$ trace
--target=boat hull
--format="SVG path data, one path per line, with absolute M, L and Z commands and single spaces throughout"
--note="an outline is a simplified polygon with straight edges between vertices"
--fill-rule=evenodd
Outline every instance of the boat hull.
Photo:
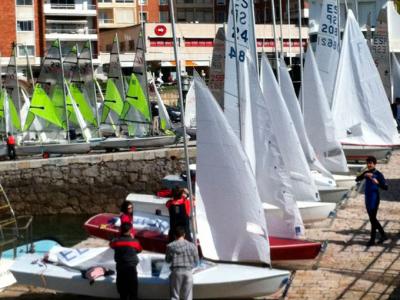
M 46 153 L 53 154 L 77 154 L 88 153 L 90 150 L 90 144 L 83 142 L 81 143 L 55 143 L 45 144 L 29 145 L 17 146 L 16 151 L 17 155 L 33 155 Z
M 269 237 L 271 260 L 293 260 L 314 259 L 318 254 L 322 245 L 317 242 L 313 242 L 302 240 L 273 237 Z M 84 225 L 85 230 L 91 235 L 104 239 L 110 240 L 118 235 L 118 227 L 109 224 L 109 220 L 114 218 L 118 215 L 107 213 L 103 213 L 90 218 Z M 168 242 L 168 236 L 155 231 L 145 230 L 136 230 L 136 234 L 135 236 L 140 242 L 144 250 L 160 253 L 165 253 Z
M 133 147 L 141 148 L 152 147 L 160 147 L 173 144 L 175 143 L 176 137 L 174 136 L 167 135 L 165 136 L 155 136 L 147 137 L 139 138 L 141 137 L 133 138 L 108 138 L 100 142 L 96 145 L 96 149 L 129 149 Z
M 365 161 L 368 156 L 375 156 L 377 160 L 382 161 L 386 161 L 390 158 L 392 151 L 392 147 L 387 146 L 373 146 L 353 145 L 343 144 L 343 150 L 348 161 L 354 161 L 358 162 L 361 161 Z
M 287 282 L 289 275 L 288 271 L 279 270 L 267 268 L 221 263 L 193 273 L 193 294 L 195 299 L 242 298 L 250 298 L 264 296 L 274 293 Z M 88 280 L 82 278 L 80 271 L 69 269 L 51 264 L 41 263 L 42 256 L 28 254 L 18 259 L 10 269 L 19 284 L 31 285 L 59 291 L 70 294 L 85 295 L 100 298 L 111 298 L 115 299 L 119 298 L 115 283 L 115 275 L 99 278 L 95 280 L 94 284 L 90 285 Z M 163 278 L 154 276 L 143 276 L 139 274 L 138 279 L 139 287 L 138 291 L 140 299 L 169 299 L 169 281 L 168 277 Z M 157 256 L 158 261 L 164 256 Z M 140 254 L 143 255 L 152 255 L 150 254 Z
M 170 215 L 165 205 L 169 198 L 162 197 L 158 197 L 154 195 L 138 194 L 132 193 L 127 196 L 126 200 L 132 202 L 136 211 L 140 211 L 148 213 L 153 214 L 157 213 L 166 216 Z M 328 203 L 312 201 L 296 201 L 299 208 L 303 222 L 308 223 L 322 220 L 327 218 L 336 207 L 336 203 Z M 276 206 L 265 203 L 264 202 L 263 207 L 267 219 L 269 215 L 282 213 L 280 209 Z
M 302 219 L 304 223 L 310 223 L 320 221 L 325 219 L 329 217 L 336 208 L 336 203 L 327 203 L 315 201 L 297 201 L 297 205 L 299 209 Z M 267 219 L 277 214 L 282 214 L 282 211 L 276 206 L 265 203 L 263 205 L 265 215 Z
M 349 189 L 348 188 L 336 187 L 322 186 L 318 186 L 318 190 L 320 197 L 321 202 L 338 203 L 345 199 L 349 193 Z
M 355 178 L 356 178 L 355 176 L 347 175 L 341 175 L 333 174 L 334 179 L 338 187 L 347 188 L 347 189 L 351 189 L 356 185 Z

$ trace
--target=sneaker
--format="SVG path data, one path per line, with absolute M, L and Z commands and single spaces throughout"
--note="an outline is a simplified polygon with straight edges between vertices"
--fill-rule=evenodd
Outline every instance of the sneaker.
M 375 241 L 373 240 L 369 240 L 366 245 L 368 247 L 375 245 Z
M 389 239 L 388 238 L 386 235 L 384 235 L 378 240 L 377 244 L 381 244 L 385 241 Z

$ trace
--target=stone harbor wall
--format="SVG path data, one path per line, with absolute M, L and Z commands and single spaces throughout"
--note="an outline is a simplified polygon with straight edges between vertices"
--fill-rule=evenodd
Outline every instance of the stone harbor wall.
M 9 162 L 0 162 L 0 180 L 9 198 L 14 209 L 17 214 L 31 214 L 35 215 L 64 213 L 75 214 L 91 214 L 103 212 L 117 212 L 120 204 L 130 192 L 143 193 L 154 193 L 161 188 L 161 179 L 168 174 L 180 174 L 184 167 L 184 150 L 179 148 L 167 148 L 163 149 L 134 152 L 127 152 L 91 155 L 84 155 L 67 157 Z M 193 163 L 195 158 L 195 148 L 189 148 L 189 155 Z

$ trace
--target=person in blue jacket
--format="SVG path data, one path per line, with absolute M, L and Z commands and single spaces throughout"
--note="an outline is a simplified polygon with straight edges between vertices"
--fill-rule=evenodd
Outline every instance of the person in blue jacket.
M 380 234 L 380 238 L 377 243 L 380 244 L 387 240 L 387 237 L 381 225 L 377 219 L 377 214 L 380 202 L 380 198 L 379 189 L 387 190 L 388 188 L 386 181 L 382 173 L 378 171 L 375 167 L 376 167 L 377 161 L 375 157 L 369 156 L 366 161 L 367 165 L 367 170 L 357 177 L 355 181 L 359 182 L 365 179 L 365 203 L 367 212 L 370 220 L 371 226 L 371 235 L 370 239 L 367 244 L 367 246 L 375 245 L 376 234 L 376 230 L 378 230 Z

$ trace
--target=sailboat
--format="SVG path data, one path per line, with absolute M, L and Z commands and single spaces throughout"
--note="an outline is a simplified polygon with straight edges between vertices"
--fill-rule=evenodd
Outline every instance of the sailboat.
M 347 158 L 353 160 L 362 160 L 371 155 L 381 159 L 387 159 L 390 155 L 392 147 L 400 144 L 397 130 L 383 85 L 367 44 L 352 11 L 348 10 L 347 22 L 345 28 L 334 93 L 332 111 L 336 129 L 336 134 L 342 144 Z
M 204 259 L 193 275 L 193 296 L 198 299 L 215 298 L 248 298 L 264 296 L 274 293 L 288 280 L 289 272 L 271 268 L 267 266 L 270 262 L 268 247 L 267 230 L 254 176 L 247 158 L 237 138 L 229 126 L 220 109 L 205 85 L 200 78 L 195 78 L 197 94 L 198 154 L 198 168 L 197 211 L 198 237 L 201 244 L 206 245 L 202 251 Z M 87 295 L 102 298 L 118 298 L 115 282 L 115 276 L 97 279 L 93 285 L 89 285 L 87 281 L 81 277 L 77 260 L 88 267 L 88 262 L 98 265 L 99 261 L 112 268 L 112 250 L 98 249 L 55 249 L 51 255 L 58 264 L 46 263 L 31 263 L 40 261 L 44 257 L 36 255 L 26 255 L 20 258 L 12 265 L 11 270 L 18 283 L 41 286 L 45 280 L 47 288 L 72 294 Z M 139 254 L 138 276 L 139 280 L 139 297 L 143 299 L 164 299 L 169 297 L 168 271 L 160 270 L 164 259 L 164 255 L 149 253 Z M 59 258 L 72 250 L 75 257 L 69 256 L 68 262 Z M 233 208 L 226 214 L 227 206 Z M 91 252 L 95 252 L 95 257 L 89 256 Z M 230 155 L 225 155 L 228 147 Z M 63 261 L 67 266 L 60 265 Z M 216 196 L 220 201 L 214 201 Z M 212 264 L 208 259 L 213 260 Z
M 141 83 L 140 80 L 146 71 L 144 65 L 143 59 L 135 58 L 135 68 L 141 70 L 130 75 L 128 86 L 122 75 L 122 70 L 120 64 L 118 38 L 116 34 L 114 41 L 110 59 L 110 66 L 108 76 L 107 85 L 101 122 L 105 122 L 109 114 L 113 112 L 117 117 L 112 118 L 118 120 L 120 127 L 125 129 L 129 135 L 120 137 L 110 137 L 100 142 L 97 147 L 109 150 L 123 148 L 129 149 L 133 147 L 158 147 L 175 143 L 176 137 L 172 132 L 156 136 L 151 134 L 152 117 L 147 95 L 143 89 L 147 89 L 147 80 L 144 87 Z M 143 42 L 140 35 L 136 55 L 137 56 L 143 57 L 143 47 L 139 44 Z
M 336 185 L 342 188 L 350 189 L 355 183 L 354 177 L 350 176 L 333 174 L 321 163 L 325 158 L 316 154 L 306 131 L 302 112 L 301 111 L 288 70 L 284 61 L 282 59 L 279 66 L 280 81 L 281 91 L 292 120 L 294 124 L 305 156 L 311 171 L 311 173 L 317 185 L 328 186 L 323 190 L 319 190 L 322 200 L 329 191 L 329 187 L 333 188 L 331 195 L 335 199 L 341 199 L 348 190 L 341 190 L 335 189 Z M 304 79 L 308 77 L 309 68 L 305 68 Z M 307 96 L 307 90 L 306 88 L 303 94 Z M 341 148 L 340 143 L 339 146 Z
M 196 98 L 194 86 L 194 83 L 192 82 L 189 88 L 188 92 L 186 96 L 185 107 L 185 111 L 184 126 L 186 126 L 187 135 L 188 134 L 192 137 L 196 137 L 196 109 L 195 111 L 196 105 L 195 100 Z

